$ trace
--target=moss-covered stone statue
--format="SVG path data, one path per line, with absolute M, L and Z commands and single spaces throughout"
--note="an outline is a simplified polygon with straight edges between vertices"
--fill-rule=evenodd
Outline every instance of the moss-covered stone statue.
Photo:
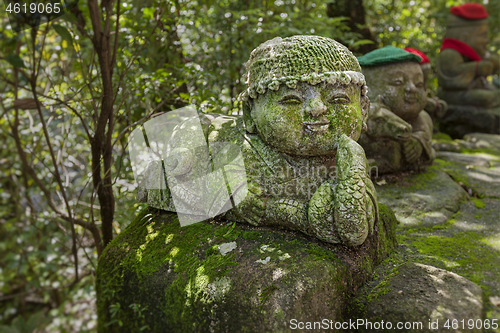
M 447 103 L 443 100 L 435 96 L 433 92 L 428 89 L 428 83 L 430 78 L 432 74 L 432 69 L 431 65 L 430 60 L 425 53 L 419 50 L 413 48 L 407 47 L 405 51 L 415 54 L 421 57 L 420 66 L 422 70 L 424 77 L 424 86 L 428 96 L 426 105 L 424 109 L 433 119 L 437 119 L 441 118 L 445 115 L 448 108 Z
M 314 36 L 297 36 L 270 40 L 253 50 L 247 65 L 247 89 L 242 93 L 243 115 L 198 114 L 195 109 L 185 113 L 173 111 L 155 118 L 133 133 L 131 160 L 138 162 L 132 168 L 140 186 L 138 196 L 149 205 L 107 246 L 99 260 L 96 276 L 98 333 L 156 332 L 289 332 L 297 320 L 311 322 L 327 317 L 331 327 L 345 318 L 351 296 L 372 277 L 375 269 L 396 247 L 396 219 L 393 212 L 383 204 L 377 205 L 374 187 L 368 176 L 364 151 L 356 142 L 364 126 L 364 119 L 369 107 L 364 78 L 357 60 L 348 49 L 331 39 Z M 182 224 L 187 214 L 202 222 Z M 226 217 L 201 221 L 200 217 L 222 215 Z
M 191 119 L 177 126 L 183 129 L 183 136 L 177 140 L 175 130 L 168 146 L 186 152 L 186 129 L 191 121 L 200 121 L 211 156 L 220 155 L 227 143 L 240 147 L 244 164 L 230 170 L 233 174 L 246 172 L 246 177 L 239 178 L 240 183 L 232 185 L 232 201 L 236 206 L 224 214 L 228 219 L 257 226 L 269 225 L 299 231 L 329 243 L 341 243 L 352 246 L 360 245 L 372 231 L 378 217 L 378 210 L 375 189 L 367 173 L 367 163 L 363 149 L 357 144 L 369 106 L 364 78 L 357 60 L 347 48 L 332 39 L 314 36 L 296 36 L 288 38 L 276 38 L 262 44 L 253 51 L 247 64 L 246 90 L 240 95 L 243 105 L 243 117 L 214 114 L 200 114 L 199 119 Z M 166 162 L 166 178 L 196 179 L 195 161 L 186 161 L 171 161 Z M 148 190 L 144 199 L 153 207 L 174 211 L 178 208 L 167 190 Z M 196 205 L 191 201 L 198 193 L 185 193 L 183 207 Z
M 380 174 L 388 173 L 411 169 L 417 169 L 421 166 L 431 164 L 436 154 L 431 144 L 433 128 L 432 118 L 423 110 L 427 103 L 423 72 L 419 64 L 422 58 L 414 54 L 391 46 L 387 46 L 371 52 L 358 59 L 366 78 L 369 89 L 368 95 L 372 101 L 367 121 L 367 132 L 362 135 L 359 142 L 365 150 L 367 158 L 374 160 Z
M 449 110 L 442 122 L 441 129 L 454 137 L 460 137 L 469 132 L 499 133 L 500 97 L 499 87 L 489 82 L 486 77 L 499 73 L 500 63 L 498 55 L 491 54 L 487 51 L 488 39 L 488 24 L 487 20 L 488 14 L 482 5 L 474 3 L 469 3 L 464 5 L 451 8 L 448 20 L 446 33 L 438 60 L 438 79 L 439 87 L 438 96 L 449 104 Z

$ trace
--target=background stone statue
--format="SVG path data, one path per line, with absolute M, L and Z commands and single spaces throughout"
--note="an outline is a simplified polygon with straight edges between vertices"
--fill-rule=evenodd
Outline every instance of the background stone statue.
M 299 231 L 330 243 L 342 243 L 353 246 L 360 245 L 372 231 L 379 216 L 375 190 L 367 172 L 367 162 L 363 149 L 356 143 L 365 125 L 364 121 L 369 105 L 364 78 L 356 57 L 344 46 L 331 39 L 317 36 L 296 36 L 288 38 L 276 38 L 262 44 L 253 51 L 247 64 L 246 89 L 240 97 L 243 102 L 243 117 L 208 114 L 201 114 L 197 120 L 190 119 L 178 125 L 179 131 L 175 130 L 167 145 L 172 153 L 165 163 L 165 172 L 169 187 L 193 180 L 200 169 L 194 156 L 219 156 L 228 144 L 240 147 L 245 166 L 234 164 L 229 157 L 225 164 L 231 166 L 225 177 L 240 180 L 227 185 L 233 190 L 231 199 L 235 206 L 225 214 L 229 219 L 254 225 L 271 225 Z M 192 152 L 184 145 L 193 121 L 200 121 L 208 145 L 207 152 Z M 168 190 L 162 192 L 149 190 L 145 198 L 152 207 L 174 210 Z M 198 190 L 182 193 L 183 205 L 194 205 L 192 199 Z M 200 167 L 213 168 L 213 161 Z M 177 139 L 176 133 L 184 133 L 181 139 Z M 244 179 L 233 176 L 243 174 Z M 212 192 L 220 191 L 213 187 Z
M 442 118 L 445 114 L 448 108 L 447 103 L 443 100 L 436 97 L 433 93 L 429 91 L 428 87 L 428 83 L 430 78 L 432 74 L 432 69 L 430 61 L 426 54 L 419 50 L 412 48 L 406 47 L 405 51 L 418 55 L 423 60 L 419 63 L 421 67 L 424 77 L 424 86 L 428 96 L 427 99 L 427 103 L 424 109 L 433 119 L 438 118 Z
M 416 169 L 421 166 L 431 164 L 436 154 L 431 144 L 433 128 L 432 118 L 423 110 L 427 103 L 427 99 L 424 82 L 424 77 L 420 64 L 421 58 L 414 54 L 388 45 L 358 58 L 366 78 L 369 89 L 369 96 L 372 101 L 367 121 L 367 132 L 362 135 L 359 142 L 365 150 L 367 158 L 374 159 L 379 173 L 388 173 L 411 169 Z
M 449 104 L 449 110 L 442 123 L 442 130 L 455 137 L 460 137 L 469 132 L 499 133 L 500 99 L 500 92 L 499 87 L 489 82 L 486 77 L 499 73 L 500 63 L 498 55 L 492 55 L 487 51 L 488 39 L 488 24 L 487 20 L 488 14 L 482 4 L 471 3 L 460 6 L 451 7 L 446 33 L 438 60 L 438 79 L 439 87 L 438 96 Z

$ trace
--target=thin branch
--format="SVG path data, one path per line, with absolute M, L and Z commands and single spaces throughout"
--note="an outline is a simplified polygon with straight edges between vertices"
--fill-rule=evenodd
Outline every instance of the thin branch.
M 123 162 L 124 156 L 126 152 L 126 149 L 128 145 L 128 141 L 125 145 L 124 147 L 122 144 L 122 152 L 120 156 L 119 161 L 120 161 L 118 170 L 116 171 L 116 175 L 114 178 L 113 185 L 115 185 L 118 179 L 122 168 L 124 163 Z
M 102 48 L 102 28 L 97 0 L 88 0 L 88 6 L 89 8 L 91 21 L 94 34 L 92 38 L 91 39 L 96 49 L 99 50 Z
M 51 209 L 59 215 L 64 215 L 63 212 L 62 214 L 53 200 L 51 193 L 48 189 L 38 177 L 36 173 L 29 163 L 27 159 L 25 151 L 22 148 L 18 130 L 19 122 L 18 110 L 16 108 L 15 115 L 14 123 L 13 125 L 7 117 L 7 119 L 11 128 L 11 132 L 14 139 L 19 156 L 23 165 L 28 173 L 35 183 L 41 190 L 44 194 Z
M 85 86 L 87 87 L 91 96 L 91 100 L 94 111 L 92 115 L 93 115 L 94 125 L 95 126 L 97 122 L 97 118 L 94 116 L 98 114 L 97 113 L 98 107 L 95 102 L 97 99 L 94 95 L 93 89 L 92 88 L 92 84 L 95 78 L 96 77 L 92 77 L 92 67 L 95 61 L 95 50 L 93 47 L 92 52 L 90 57 L 91 61 L 89 65 L 87 73 L 83 70 L 84 62 L 80 50 L 77 50 L 77 55 L 82 66 L 82 70 L 81 72 L 86 82 Z
M 48 148 L 54 167 L 54 175 L 62 193 L 63 198 L 66 206 L 70 221 L 71 231 L 73 243 L 72 249 L 74 258 L 75 272 L 75 282 L 79 281 L 78 268 L 78 258 L 76 244 L 76 235 L 73 218 L 70 206 L 62 182 L 59 172 L 56 159 L 52 145 L 50 140 L 50 136 L 48 132 L 47 125 L 44 118 L 38 97 L 36 89 L 37 77 L 35 73 L 33 73 L 30 83 L 31 84 L 33 97 L 36 102 L 38 112 L 42 126 L 43 131 L 47 144 Z M 43 57 L 43 48 L 40 53 L 40 57 Z
M 15 84 L 16 83 L 10 80 L 5 76 L 4 76 L 2 72 L 0 72 L 0 78 L 2 78 L 2 82 L 3 81 L 9 84 L 14 86 Z
M 88 37 L 88 35 L 85 29 L 86 22 L 82 12 L 79 8 L 78 5 L 75 5 L 71 10 L 71 11 L 75 16 L 77 20 L 77 25 L 76 23 L 77 29 L 84 37 Z
M 7 114 L 8 110 L 9 109 L 6 109 L 4 105 L 2 100 L 0 98 L 0 104 L 2 107 L 2 108 L 4 111 L 0 117 L 1 118 L 2 118 Z
M 66 221 L 75 223 L 90 231 L 93 236 L 99 254 L 102 252 L 101 239 L 100 233 L 95 223 L 90 223 L 83 220 L 74 217 L 72 218 L 61 212 L 53 200 L 51 193 L 45 185 L 41 181 L 34 170 L 29 164 L 25 153 L 21 146 L 21 143 L 18 131 L 18 127 L 19 119 L 18 114 L 16 109 L 15 123 L 13 124 L 8 120 L 16 146 L 19 155 L 22 163 L 25 168 L 26 172 L 31 176 L 35 183 L 42 191 L 50 207 L 57 215 L 59 217 Z
M 80 120 L 89 139 L 92 137 L 90 133 L 89 127 L 88 127 L 87 123 L 79 111 L 78 111 L 72 107 L 66 102 L 58 98 L 53 97 L 42 94 L 38 94 L 41 96 L 45 98 L 53 100 L 58 102 L 61 104 L 62 104 L 73 112 Z
M 129 63 L 124 71 L 121 75 L 118 82 L 117 88 L 113 102 L 117 99 L 116 98 L 118 94 L 119 88 L 121 87 L 121 83 L 123 79 L 138 56 L 140 54 L 147 44 L 145 41 L 141 48 L 137 50 L 132 59 Z M 148 37 L 147 36 L 146 41 L 149 40 L 156 30 L 160 23 L 159 19 L 155 26 L 152 30 Z
M 168 101 L 168 99 L 165 99 L 157 105 L 151 112 L 144 117 L 137 121 L 132 124 L 128 125 L 125 129 L 122 130 L 115 140 L 112 145 L 113 148 L 117 142 L 123 137 L 130 128 L 139 124 L 147 120 L 148 119 Z
M 110 65 L 111 65 L 111 73 L 113 72 L 116 59 L 117 50 L 118 46 L 119 24 L 121 4 L 121 0 L 117 0 L 116 10 L 117 12 L 116 23 L 114 41 L 113 53 Z
M 32 291 L 27 291 L 9 295 L 5 295 L 0 297 L 0 302 L 8 300 L 26 295 L 32 294 L 38 292 L 38 290 L 30 290 Z M 76 282 L 74 281 L 63 286 L 55 287 L 44 288 L 41 290 L 45 291 L 56 290 L 63 290 L 67 288 L 71 289 L 75 284 Z M 89 270 L 81 275 L 81 279 L 82 279 L 92 274 Z
M 43 55 L 45 44 L 47 37 L 48 32 L 51 24 L 49 22 L 47 25 L 46 23 L 45 31 L 43 35 L 42 42 L 42 44 L 40 48 L 40 56 L 38 60 L 38 64 L 36 68 L 34 67 L 34 79 L 35 81 L 39 78 L 38 77 L 40 71 L 41 61 L 43 57 L 42 55 Z M 33 50 L 34 54 L 35 52 L 35 47 Z

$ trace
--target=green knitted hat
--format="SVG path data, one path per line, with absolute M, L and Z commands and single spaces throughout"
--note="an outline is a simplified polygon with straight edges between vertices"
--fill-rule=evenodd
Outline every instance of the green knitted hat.
M 282 83 L 293 89 L 299 81 L 315 85 L 323 81 L 338 82 L 345 84 L 353 83 L 363 87 L 366 83 L 358 62 L 356 58 L 346 47 L 332 39 L 316 36 L 305 35 L 285 38 L 277 37 L 262 44 L 252 51 L 249 61 L 245 65 L 247 70 L 246 77 L 247 89 L 240 96 L 241 101 L 250 98 L 256 98 L 258 94 L 263 94 L 269 89 L 277 91 Z
M 417 55 L 409 52 L 402 49 L 391 46 L 386 46 L 382 48 L 372 51 L 358 58 L 359 64 L 364 67 L 373 66 L 378 66 L 391 64 L 404 62 L 409 61 L 420 63 L 422 59 Z

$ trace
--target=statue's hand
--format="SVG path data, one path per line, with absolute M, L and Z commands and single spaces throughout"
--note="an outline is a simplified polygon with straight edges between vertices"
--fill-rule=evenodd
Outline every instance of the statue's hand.
M 438 103 L 439 105 L 436 112 L 436 116 L 439 118 L 443 118 L 445 115 L 448 109 L 448 105 L 445 100 L 438 99 Z
M 309 227 L 315 237 L 330 243 L 340 243 L 341 241 L 337 234 L 336 226 L 333 220 L 333 212 L 335 200 L 335 189 L 336 185 L 331 181 L 327 181 L 319 187 L 311 198 L 308 205 L 308 219 Z
M 339 139 L 339 143 L 336 160 L 337 174 L 337 183 L 335 188 L 334 217 L 334 221 L 339 235 L 343 243 L 352 246 L 362 245 L 371 230 L 370 222 L 367 213 L 368 199 L 367 190 L 367 182 L 371 182 L 367 175 L 367 164 L 364 151 L 359 144 L 342 133 Z
M 257 226 L 265 215 L 266 205 L 263 188 L 257 183 L 252 181 L 248 183 L 248 192 L 246 196 L 234 209 L 239 218 L 244 221 L 252 225 Z
M 498 73 L 500 69 L 500 57 L 496 55 L 490 55 L 487 57 L 485 57 L 485 60 L 490 61 L 493 65 L 492 75 L 493 74 L 498 74 Z
M 421 155 L 423 150 L 423 148 L 420 142 L 414 138 L 411 138 L 411 139 L 403 143 L 402 142 L 403 148 L 403 152 L 407 162 L 411 164 L 411 163 L 415 163 Z
M 494 67 L 494 63 L 488 60 L 482 60 L 484 61 L 479 61 L 477 65 L 477 71 L 480 76 L 488 76 L 492 74 L 493 74 Z
M 430 98 L 431 97 L 427 98 L 427 103 L 424 109 L 426 111 L 430 114 L 438 118 L 443 118 L 446 113 L 448 106 L 446 102 L 436 97 Z

